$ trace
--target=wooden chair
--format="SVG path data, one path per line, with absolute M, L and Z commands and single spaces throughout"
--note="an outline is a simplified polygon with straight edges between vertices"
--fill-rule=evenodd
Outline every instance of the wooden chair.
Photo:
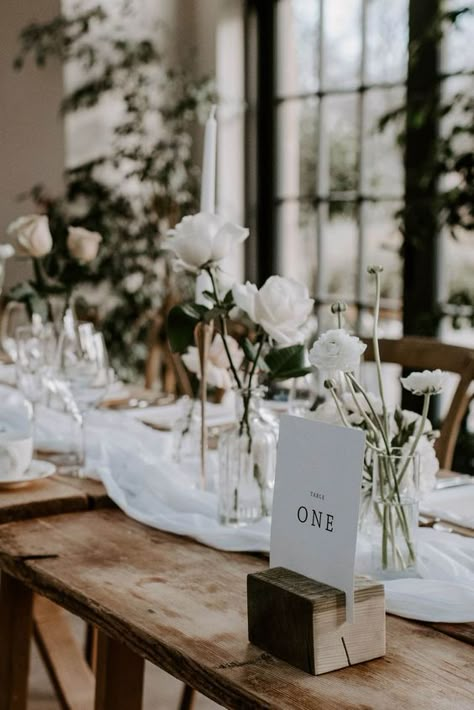
M 474 379 L 474 349 L 444 343 L 432 338 L 417 337 L 407 336 L 397 340 L 391 339 L 380 339 L 379 344 L 380 355 L 382 363 L 393 363 L 416 370 L 432 369 L 441 369 L 447 372 L 459 374 L 460 379 L 446 416 L 443 421 L 440 430 L 440 435 L 435 446 L 441 469 L 451 469 L 455 447 L 461 423 L 469 404 L 472 395 L 471 390 Z M 368 346 L 365 355 L 366 361 L 374 361 L 373 342 L 365 337 L 364 341 Z

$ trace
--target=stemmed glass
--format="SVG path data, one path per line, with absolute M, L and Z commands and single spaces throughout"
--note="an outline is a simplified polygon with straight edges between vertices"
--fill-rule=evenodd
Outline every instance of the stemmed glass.
M 83 435 L 83 443 L 85 443 L 85 430 L 87 414 L 101 402 L 109 387 L 113 383 L 114 375 L 110 367 L 106 346 L 102 333 L 96 331 L 92 323 L 82 323 L 76 324 L 70 314 L 66 314 L 63 328 L 59 336 L 55 370 L 56 377 L 67 385 L 82 417 Z M 84 446 L 84 459 L 86 450 Z
M 45 385 L 44 380 L 47 373 L 53 364 L 56 347 L 56 339 L 53 327 L 50 323 L 44 324 L 36 319 L 32 325 L 18 327 L 15 332 L 15 363 L 17 387 L 31 404 L 33 409 L 33 437 L 36 441 L 37 417 L 37 405 L 45 399 Z

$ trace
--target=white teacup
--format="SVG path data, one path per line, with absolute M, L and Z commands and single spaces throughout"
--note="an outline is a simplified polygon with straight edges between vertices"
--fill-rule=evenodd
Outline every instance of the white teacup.
M 28 469 L 31 463 L 33 455 L 33 438 L 20 433 L 10 432 L 0 432 L 0 480 L 6 480 L 10 481 L 20 479 Z

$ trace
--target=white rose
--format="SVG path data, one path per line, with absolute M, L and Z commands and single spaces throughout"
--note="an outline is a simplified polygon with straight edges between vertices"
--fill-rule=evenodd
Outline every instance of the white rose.
M 163 248 L 173 251 L 182 266 L 190 271 L 197 271 L 206 266 L 213 266 L 229 255 L 235 246 L 243 242 L 248 236 L 249 230 L 224 220 L 215 214 L 199 213 L 195 215 L 184 217 L 174 230 L 168 232 L 169 238 L 163 243 Z
M 335 329 L 324 332 L 314 344 L 309 354 L 309 359 L 312 365 L 320 370 L 350 372 L 356 370 L 359 365 L 361 356 L 367 347 L 358 337 L 351 335 L 342 329 Z
M 47 216 L 43 215 L 27 215 L 17 219 L 10 224 L 7 229 L 7 234 L 15 239 L 19 254 L 39 258 L 49 253 L 52 249 L 53 243 Z
M 404 388 L 416 395 L 438 394 L 443 390 L 446 377 L 446 373 L 438 369 L 433 371 L 425 370 L 422 372 L 414 372 L 405 378 L 401 378 L 401 381 Z
M 291 345 L 302 341 L 301 328 L 311 313 L 314 301 L 310 299 L 307 288 L 302 284 L 293 279 L 279 276 L 270 276 L 259 291 L 255 285 L 248 282 L 244 285 L 236 284 L 232 289 L 233 297 L 237 307 L 246 312 L 252 321 L 261 326 L 266 333 L 277 343 L 281 345 Z
M 93 232 L 81 227 L 69 227 L 68 231 L 67 246 L 71 256 L 81 263 L 90 263 L 96 258 L 99 249 L 99 245 L 102 240 L 102 236 L 97 232 Z
M 215 337 L 210 346 L 207 365 L 207 383 L 211 386 L 222 389 L 231 389 L 234 383 L 233 382 L 229 368 L 229 361 L 220 335 Z M 200 380 L 201 374 L 201 369 L 198 347 L 189 347 L 186 353 L 183 354 L 182 359 L 185 365 L 189 371 L 195 373 Z M 240 367 L 244 355 L 236 340 L 230 336 L 226 336 L 226 341 L 231 357 L 236 369 Z
M 15 252 L 14 253 L 14 248 L 9 244 L 1 244 L 0 247 L 0 260 L 4 261 L 13 256 Z
M 144 280 L 144 274 L 141 272 L 135 272 L 128 275 L 124 278 L 123 283 L 124 288 L 126 292 L 131 294 L 135 293 L 142 287 Z

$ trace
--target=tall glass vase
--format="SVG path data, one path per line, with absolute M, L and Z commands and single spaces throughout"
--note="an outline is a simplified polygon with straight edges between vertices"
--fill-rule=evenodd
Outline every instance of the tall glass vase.
M 275 472 L 277 439 L 275 428 L 261 416 L 261 403 L 264 392 L 260 387 L 252 390 L 244 389 L 236 392 L 237 423 L 221 434 L 218 445 L 219 459 L 218 514 L 220 523 L 227 525 L 246 525 L 271 514 Z
M 416 552 L 418 517 L 420 461 L 418 453 L 408 455 L 402 450 L 396 449 L 390 454 L 376 454 L 374 462 L 372 489 L 372 507 L 370 520 L 371 565 L 373 574 L 379 578 L 389 579 L 404 576 L 415 576 L 417 563 Z

